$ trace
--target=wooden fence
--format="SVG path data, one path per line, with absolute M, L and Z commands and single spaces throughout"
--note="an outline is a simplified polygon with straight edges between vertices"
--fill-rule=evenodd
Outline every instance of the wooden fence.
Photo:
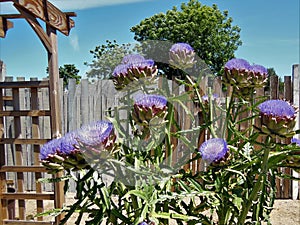
M 108 109 L 112 109 L 120 105 L 120 99 L 124 93 L 115 90 L 111 80 L 100 80 L 94 83 L 89 83 L 88 80 L 82 80 L 80 84 L 77 86 L 75 80 L 69 80 L 68 89 L 63 90 L 61 98 L 62 128 L 63 134 L 78 128 L 82 125 L 92 121 L 105 119 L 105 117 L 108 113 Z M 279 93 L 279 86 L 278 77 L 272 77 L 270 83 L 270 90 L 265 94 L 263 90 L 259 90 L 260 95 L 268 95 L 271 99 L 284 98 L 293 102 L 297 106 L 299 106 L 299 78 L 298 67 L 295 65 L 293 76 L 284 76 L 284 93 Z M 283 198 L 288 199 L 299 195 L 300 191 L 299 186 L 299 182 L 294 182 L 284 179 L 277 179 L 277 198 Z M 49 118 L 43 117 L 39 119 L 39 123 L 42 124 L 40 132 L 41 137 L 48 139 L 51 137 L 49 131 Z M 41 90 L 39 93 L 38 104 L 39 107 L 49 107 L 44 99 L 49 98 L 49 93 L 45 90 Z M 27 182 L 23 184 L 26 190 L 35 190 L 36 186 L 35 182 L 32 182 L 34 179 L 32 174 L 27 174 Z M 26 110 L 26 105 L 30 105 L 29 98 L 31 92 L 24 90 L 23 97 L 24 101 L 23 104 Z M 9 135 L 11 134 L 12 120 L 7 118 L 5 132 Z M 33 165 L 33 160 L 31 154 L 26 154 L 23 156 L 27 165 Z M 49 184 L 42 186 L 45 191 L 53 191 L 53 186 Z M 26 136 L 31 132 L 30 128 L 22 130 L 22 135 Z M 199 169 L 202 165 L 194 164 L 188 166 L 192 169 Z M 7 159 L 10 162 L 15 161 L 14 154 L 10 154 Z M 71 182 L 70 192 L 75 191 L 75 184 Z M 174 93 L 184 91 L 179 89 L 175 91 L 174 87 L 174 83 L 169 85 L 173 87 Z M 288 169 L 283 169 L 283 172 L 290 174 L 293 172 Z M 182 117 L 183 124 L 188 124 L 187 119 Z M 17 179 L 9 174 L 8 174 L 9 179 Z M 28 123 L 25 118 L 21 123 Z M 207 138 L 207 134 L 204 134 L 203 139 Z M 12 107 L 8 104 L 2 107 Z M 299 120 L 296 125 L 300 128 L 299 124 Z M 6 79 L 10 80 L 13 78 L 7 77 Z M 32 152 L 29 148 L 26 152 Z M 215 90 L 221 91 L 221 88 Z

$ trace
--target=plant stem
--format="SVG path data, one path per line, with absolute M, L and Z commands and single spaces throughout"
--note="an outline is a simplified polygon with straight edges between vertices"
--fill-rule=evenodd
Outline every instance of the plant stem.
M 242 211 L 241 215 L 238 220 L 238 224 L 244 224 L 248 213 L 254 201 L 257 199 L 259 191 L 264 187 L 266 181 L 266 177 L 268 169 L 268 161 L 270 150 L 271 137 L 269 136 L 268 135 L 266 142 L 266 146 L 268 147 L 264 150 L 264 154 L 262 164 L 262 170 L 252 191 L 247 202 L 246 203 L 243 208 Z

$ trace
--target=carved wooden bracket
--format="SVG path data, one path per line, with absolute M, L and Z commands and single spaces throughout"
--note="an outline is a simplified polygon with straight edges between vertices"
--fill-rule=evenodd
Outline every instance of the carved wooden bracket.
M 41 26 L 35 24 L 37 23 L 32 21 L 37 19 L 38 18 L 45 22 L 48 25 L 68 36 L 70 31 L 75 25 L 74 21 L 69 17 L 74 17 L 77 15 L 73 12 L 69 12 L 65 13 L 61 11 L 51 3 L 46 0 L 0 0 L 0 2 L 13 2 L 14 7 L 22 14 L 14 15 L 0 15 L 0 37 L 4 38 L 8 29 L 13 27 L 13 23 L 7 20 L 10 19 L 21 18 L 25 18 L 33 28 L 33 23 L 36 26 Z M 34 29 L 36 33 L 38 29 L 39 31 L 38 35 L 40 38 L 40 29 L 35 27 Z M 45 46 L 44 40 L 41 39 Z
M 0 16 L 0 37 L 3 38 L 6 36 L 6 31 L 11 28 L 13 27 L 13 22 L 12 22 L 8 20 L 4 17 Z

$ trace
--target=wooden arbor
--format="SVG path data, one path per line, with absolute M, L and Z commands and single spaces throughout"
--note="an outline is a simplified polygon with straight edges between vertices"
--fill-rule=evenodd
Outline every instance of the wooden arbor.
M 71 28 L 74 27 L 74 22 L 70 17 L 77 15 L 74 13 L 63 13 L 51 3 L 46 0 L 0 0 L 0 2 L 12 2 L 14 6 L 21 14 L 12 14 L 0 15 L 0 37 L 4 38 L 8 30 L 14 26 L 10 19 L 15 19 L 22 18 L 26 20 L 38 36 L 45 48 L 48 56 L 49 80 L 49 90 L 50 110 L 49 112 L 51 124 L 51 138 L 58 138 L 61 134 L 60 97 L 60 93 L 58 85 L 59 77 L 58 63 L 57 34 L 57 30 L 65 35 L 69 35 Z M 35 153 L 39 153 L 39 146 L 46 140 L 34 140 L 36 141 L 23 140 L 19 137 L 16 137 L 9 143 L 9 140 L 5 139 L 5 135 L 2 131 L 1 137 L 0 152 L 0 225 L 5 224 L 25 224 L 25 199 L 35 199 L 40 210 L 43 205 L 41 201 L 49 199 L 54 201 L 56 208 L 61 208 L 64 202 L 63 183 L 56 183 L 55 188 L 54 195 L 45 195 L 38 193 L 26 195 L 22 192 L 22 172 L 36 172 L 36 179 L 44 169 L 38 165 L 32 166 L 23 166 L 20 160 L 22 153 L 22 144 L 30 143 L 35 147 Z M 16 99 L 12 98 L 13 103 L 16 107 L 13 112 L 5 112 L 1 103 L 0 116 L 0 128 L 3 130 L 3 118 L 8 115 L 13 116 L 15 121 L 15 127 L 18 131 L 20 124 L 20 116 L 32 116 L 33 126 L 37 126 L 37 120 L 38 116 L 45 116 L 42 111 L 36 109 L 37 107 L 33 99 L 32 105 L 32 109 L 26 112 L 22 111 L 18 108 L 18 92 L 19 88 L 30 87 L 35 93 L 40 84 L 32 84 L 19 82 L 18 84 L 10 84 Z M 16 154 L 17 158 L 19 153 L 19 159 L 16 166 L 7 166 L 5 160 L 5 144 L 10 144 L 15 144 Z M 8 199 L 18 199 L 19 207 L 19 221 L 12 220 L 8 220 L 8 216 L 7 203 Z M 17 173 L 18 185 L 18 189 L 15 194 L 7 193 L 6 173 L 13 172 Z M 26 222 L 26 224 L 52 224 L 52 222 L 47 223 L 42 221 L 43 217 L 39 217 L 38 221 Z M 46 23 L 46 30 L 41 26 L 37 19 L 39 19 Z M 1 101 L 6 99 L 3 95 L 3 88 L 0 89 Z M 55 223 L 58 224 L 62 216 L 57 216 Z M 56 178 L 63 174 L 55 174 Z M 36 99 L 36 94 L 31 95 Z

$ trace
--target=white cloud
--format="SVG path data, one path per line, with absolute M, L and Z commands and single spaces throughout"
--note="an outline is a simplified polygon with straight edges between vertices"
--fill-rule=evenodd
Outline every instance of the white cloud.
M 57 7 L 62 10 L 76 10 L 92 8 L 97 7 L 112 5 L 126 4 L 130 3 L 146 1 L 148 0 L 49 0 L 49 2 L 50 2 Z
M 75 51 L 79 51 L 79 39 L 77 34 L 73 33 L 72 32 L 69 39 L 70 41 L 70 43 L 72 47 Z

